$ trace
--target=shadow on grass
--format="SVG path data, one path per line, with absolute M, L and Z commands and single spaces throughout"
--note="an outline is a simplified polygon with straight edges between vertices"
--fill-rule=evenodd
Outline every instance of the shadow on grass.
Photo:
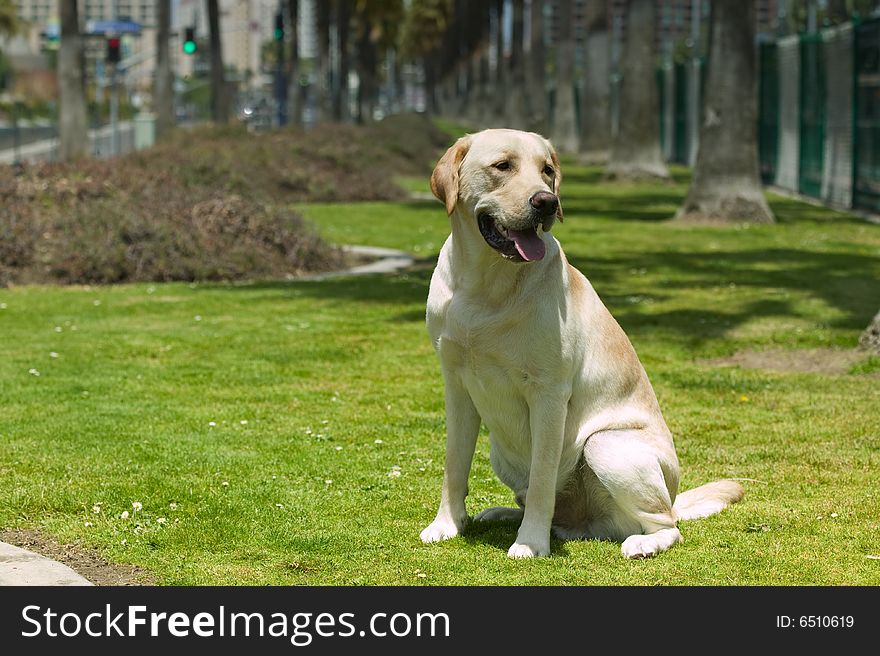
M 810 295 L 839 310 L 844 316 L 830 321 L 831 326 L 848 329 L 863 329 L 880 304 L 880 292 L 871 271 L 880 270 L 880 256 L 772 248 L 739 251 L 667 252 L 635 252 L 630 255 L 606 258 L 570 256 L 571 263 L 586 273 L 601 292 L 603 287 L 626 287 L 632 284 L 631 279 L 623 279 L 636 267 L 653 273 L 669 271 L 669 278 L 662 286 L 672 296 L 675 289 L 711 289 L 733 286 L 758 290 L 778 289 Z M 726 312 L 701 308 L 678 309 L 667 312 L 645 314 L 632 307 L 615 308 L 615 315 L 628 331 L 674 330 L 685 336 L 704 338 L 719 337 L 732 328 L 756 317 L 793 316 L 798 314 L 790 299 L 775 298 L 753 301 Z M 655 290 L 652 286 L 645 296 L 651 296 Z
M 506 553 L 516 539 L 519 526 L 519 522 L 513 521 L 492 521 L 482 522 L 470 521 L 459 537 L 472 545 L 488 545 Z M 551 555 L 569 555 L 566 546 L 566 542 L 551 536 Z

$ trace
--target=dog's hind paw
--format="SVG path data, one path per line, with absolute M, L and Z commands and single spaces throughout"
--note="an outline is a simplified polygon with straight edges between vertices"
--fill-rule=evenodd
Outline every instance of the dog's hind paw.
M 669 528 L 645 535 L 631 535 L 621 544 L 621 551 L 623 556 L 631 559 L 650 558 L 668 549 L 672 546 L 682 541 L 681 534 L 677 528 Z

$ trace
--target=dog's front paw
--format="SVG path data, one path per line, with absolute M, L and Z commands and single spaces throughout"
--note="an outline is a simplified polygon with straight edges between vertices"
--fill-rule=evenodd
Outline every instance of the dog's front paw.
M 515 542 L 508 551 L 508 557 L 516 559 L 550 556 L 550 550 L 549 541 L 545 544 L 532 544 Z
M 437 518 L 419 534 L 422 542 L 427 544 L 441 541 L 453 538 L 459 535 L 464 526 L 464 521 L 457 523 L 451 519 L 445 518 Z

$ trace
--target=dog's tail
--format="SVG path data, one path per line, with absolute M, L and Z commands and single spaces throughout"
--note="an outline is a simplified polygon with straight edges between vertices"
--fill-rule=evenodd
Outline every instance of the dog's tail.
M 721 480 L 705 484 L 677 495 L 673 508 L 677 520 L 688 520 L 704 518 L 718 513 L 730 505 L 739 501 L 745 493 L 743 487 L 738 483 L 732 480 Z

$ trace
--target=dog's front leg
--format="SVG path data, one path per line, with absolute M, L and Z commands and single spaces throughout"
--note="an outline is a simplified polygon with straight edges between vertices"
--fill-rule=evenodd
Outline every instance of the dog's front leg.
M 550 530 L 555 507 L 557 478 L 563 444 L 564 429 L 570 390 L 542 390 L 541 394 L 535 396 L 529 404 L 531 439 L 531 456 L 528 488 L 525 503 L 524 516 L 518 532 L 516 541 L 509 549 L 508 556 L 512 558 L 528 558 L 538 556 L 548 556 L 550 552 Z
M 423 542 L 428 543 L 445 540 L 457 536 L 464 527 L 468 517 L 464 503 L 468 492 L 468 479 L 480 425 L 480 418 L 469 395 L 457 376 L 449 372 L 444 372 L 447 431 L 447 441 L 445 466 L 440 505 L 435 520 L 421 532 L 420 537 Z

